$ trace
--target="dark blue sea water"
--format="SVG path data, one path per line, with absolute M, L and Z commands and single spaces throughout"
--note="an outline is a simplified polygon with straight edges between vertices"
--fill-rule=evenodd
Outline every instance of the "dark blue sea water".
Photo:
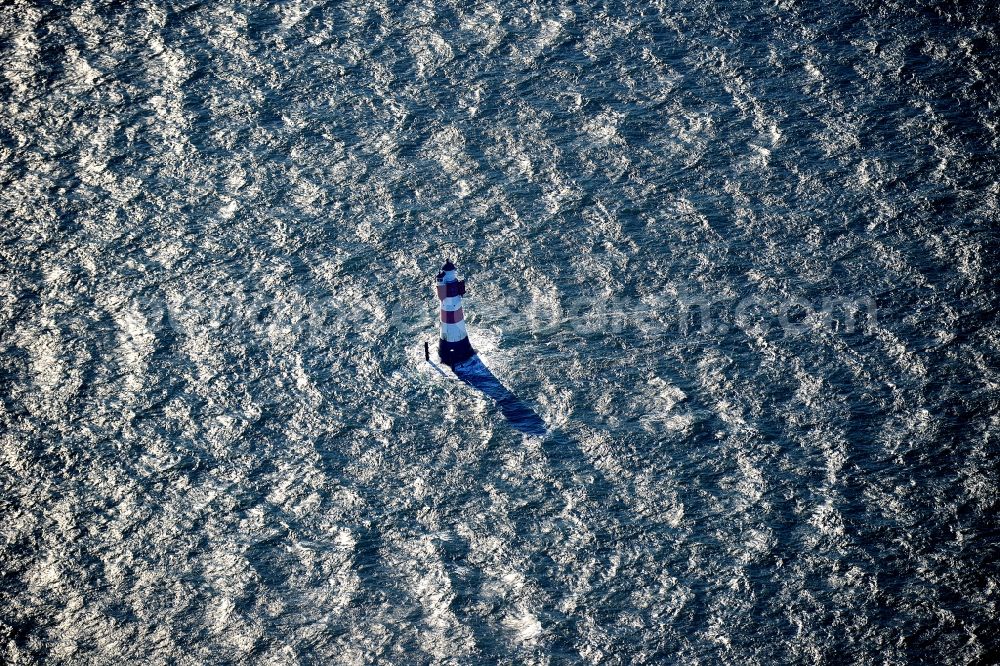
M 997 268 L 1000 257 L 1000 49 L 995 6 L 951 1 L 836 2 L 823 0 L 629 2 L 102 2 L 7 2 L 0 10 L 0 656 L 3 664 L 477 664 L 984 664 L 1000 662 L 1000 469 L 1000 333 Z M 488 395 L 423 361 L 423 342 L 438 339 L 434 273 L 451 257 L 467 281 L 466 322 L 481 360 L 518 402 L 544 420 L 545 435 L 524 433 Z

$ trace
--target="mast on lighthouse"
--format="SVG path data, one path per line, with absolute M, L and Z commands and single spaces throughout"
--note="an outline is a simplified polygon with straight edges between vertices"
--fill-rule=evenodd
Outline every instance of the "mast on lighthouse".
M 455 265 L 448 259 L 437 276 L 436 291 L 441 302 L 440 309 L 441 331 L 439 346 L 439 355 L 442 362 L 451 367 L 470 359 L 475 353 L 468 340 L 462 305 L 462 297 L 465 293 L 465 281 L 458 279 Z

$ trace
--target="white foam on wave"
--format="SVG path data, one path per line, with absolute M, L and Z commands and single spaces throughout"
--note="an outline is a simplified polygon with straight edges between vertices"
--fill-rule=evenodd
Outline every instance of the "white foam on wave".
M 513 633 L 515 638 L 518 642 L 527 643 L 532 641 L 542 633 L 542 624 L 538 619 L 530 610 L 523 608 L 518 608 L 503 618 L 503 625 Z
M 437 160 L 446 173 L 453 175 L 457 175 L 468 172 L 470 168 L 469 159 L 465 152 L 465 139 L 461 131 L 456 126 L 449 126 L 436 132 L 430 137 L 427 148 L 430 155 Z
M 449 63 L 454 57 L 454 52 L 451 46 L 441 34 L 428 27 L 419 27 L 409 32 L 407 45 L 416 65 L 416 75 L 421 78 L 432 76 L 440 69 Z
M 21 7 L 15 12 L 6 13 L 7 20 L 13 19 L 19 23 L 10 26 L 11 46 L 9 65 L 4 68 L 4 76 L 11 85 L 13 93 L 12 97 L 27 97 L 34 94 L 35 86 L 34 74 L 41 69 L 39 59 L 41 52 L 41 44 L 36 36 L 42 33 L 37 27 L 44 14 L 40 8 L 28 5 Z M 0 104 L 5 104 L 5 99 Z
M 83 384 L 82 369 L 68 363 L 70 342 L 66 340 L 64 334 L 51 318 L 44 318 L 16 328 L 14 344 L 28 353 L 28 369 L 35 390 L 20 392 L 20 398 L 29 412 L 39 418 L 54 419 L 62 417 L 68 408 L 69 400 L 79 391 Z
M 461 13 L 460 26 L 462 30 L 475 36 L 478 40 L 477 48 L 485 55 L 492 53 L 501 42 L 506 32 L 501 25 L 503 17 L 500 11 L 494 4 L 487 2 L 474 5 Z
M 181 50 L 169 47 L 160 35 L 156 35 L 151 38 L 150 47 L 156 55 L 154 62 L 158 65 L 148 70 L 153 89 L 159 93 L 149 97 L 149 103 L 154 111 L 157 121 L 154 127 L 169 155 L 179 158 L 194 151 L 190 138 L 190 121 L 184 107 L 185 101 L 182 86 L 194 71 L 193 65 Z
M 522 66 L 529 67 L 537 60 L 542 53 L 557 43 L 563 31 L 564 24 L 574 19 L 574 13 L 569 9 L 564 7 L 559 12 L 558 19 L 549 17 L 540 20 L 536 37 L 526 43 L 524 47 L 516 50 L 514 57 L 521 62 Z
M 120 353 L 125 376 L 124 386 L 126 390 L 125 399 L 129 402 L 135 402 L 137 395 L 146 387 L 149 359 L 153 352 L 156 338 L 145 315 L 136 303 L 106 295 L 102 305 L 111 315 L 119 327 Z
M 92 87 L 98 79 L 102 77 L 103 73 L 91 65 L 75 47 L 71 47 L 66 50 L 67 66 L 67 75 L 72 77 L 72 88 L 85 90 Z
M 808 524 L 817 530 L 806 534 L 805 538 L 808 545 L 812 548 L 819 547 L 823 539 L 835 542 L 841 542 L 845 538 L 846 530 L 842 514 L 835 508 L 833 497 L 825 497 L 813 510 L 808 519 Z
M 683 390 L 673 385 L 666 380 L 655 376 L 648 382 L 643 409 L 644 413 L 640 420 L 644 428 L 652 432 L 662 429 L 668 431 L 687 431 L 695 421 L 695 416 L 687 411 L 675 410 L 676 406 L 683 402 L 687 397 Z

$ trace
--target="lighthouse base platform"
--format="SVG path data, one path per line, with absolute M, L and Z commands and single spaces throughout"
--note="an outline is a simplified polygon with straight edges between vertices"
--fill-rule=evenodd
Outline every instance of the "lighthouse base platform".
M 451 342 L 441 339 L 439 343 L 439 357 L 443 363 L 453 368 L 458 364 L 465 362 L 474 356 L 476 352 L 471 346 L 468 338 L 464 338 L 456 342 Z

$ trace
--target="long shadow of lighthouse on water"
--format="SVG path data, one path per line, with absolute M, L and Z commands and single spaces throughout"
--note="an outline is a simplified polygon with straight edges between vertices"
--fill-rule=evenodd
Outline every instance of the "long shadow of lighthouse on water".
M 465 281 L 458 279 L 456 266 L 448 259 L 437 276 L 436 289 L 440 304 L 441 333 L 439 345 L 439 355 L 442 362 L 449 366 L 457 377 L 467 384 L 477 389 L 494 400 L 504 416 L 515 429 L 526 434 L 541 436 L 546 434 L 546 424 L 528 405 L 502 384 L 481 360 L 468 339 L 461 299 L 465 293 Z

